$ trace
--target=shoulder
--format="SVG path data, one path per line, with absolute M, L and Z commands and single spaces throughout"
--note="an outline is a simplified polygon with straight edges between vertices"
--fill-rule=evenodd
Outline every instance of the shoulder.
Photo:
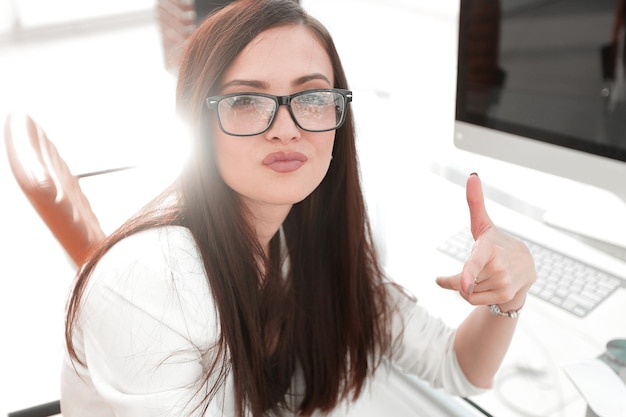
M 163 315 L 167 311 L 173 313 L 172 309 L 176 309 L 176 314 L 206 319 L 213 315 L 210 289 L 200 254 L 190 231 L 181 226 L 166 226 L 143 231 L 127 236 L 110 248 L 98 262 L 91 274 L 85 293 L 85 303 L 88 310 L 129 309 L 149 314 Z
M 142 272 L 151 275 L 153 280 L 159 278 L 167 280 L 179 279 L 183 276 L 204 278 L 204 271 L 200 254 L 190 231 L 186 228 L 178 226 L 166 226 L 146 230 L 127 236 L 109 249 L 99 261 L 92 274 L 96 278 L 100 276 L 112 274 L 116 276 L 139 275 L 134 278 L 140 278 Z
M 217 311 L 194 239 L 187 228 L 168 226 L 143 231 L 126 237 L 110 248 L 93 269 L 83 295 L 75 332 L 73 336 L 77 355 L 86 366 L 82 371 L 95 383 L 92 388 L 114 409 L 129 411 L 129 400 L 142 409 L 167 410 L 167 415 L 182 415 L 176 411 L 178 406 L 192 404 L 207 353 L 219 341 L 220 327 Z
M 200 260 L 199 253 L 191 232 L 186 228 L 179 226 L 165 226 L 150 229 L 135 233 L 124 238 L 111 247 L 99 262 L 98 266 L 119 263 L 149 264 L 153 265 L 170 264 L 177 260 L 181 263 Z

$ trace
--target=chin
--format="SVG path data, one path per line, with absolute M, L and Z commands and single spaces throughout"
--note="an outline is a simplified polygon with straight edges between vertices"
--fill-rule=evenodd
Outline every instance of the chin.
M 311 190 L 305 193 L 299 192 L 287 193 L 283 192 L 273 196 L 268 196 L 266 201 L 271 204 L 280 205 L 293 205 L 298 203 L 306 199 L 314 190 Z
M 268 201 L 270 204 L 277 205 L 293 205 L 299 203 L 308 197 L 311 194 L 306 194 L 308 195 L 300 196 L 296 196 L 289 198 L 290 197 L 281 196 L 280 198 L 272 199 Z

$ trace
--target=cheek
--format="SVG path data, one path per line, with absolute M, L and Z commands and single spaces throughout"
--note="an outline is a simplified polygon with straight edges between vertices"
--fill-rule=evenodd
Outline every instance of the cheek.
M 318 155 L 323 159 L 328 161 L 330 163 L 332 156 L 334 146 L 335 138 L 335 131 L 330 131 L 332 132 L 327 132 L 328 136 L 323 138 L 316 146 Z
M 328 132 L 331 133 L 328 137 L 318 138 L 322 140 L 315 141 L 316 161 L 313 176 L 311 180 L 319 184 L 327 174 L 331 163 L 332 163 L 332 157 L 334 145 L 334 132 Z
M 241 168 L 242 156 L 241 147 L 237 146 L 236 139 L 231 137 L 225 137 L 219 133 L 215 135 L 214 149 L 216 166 L 219 173 L 223 180 L 233 189 L 234 182 L 237 182 L 242 170 Z

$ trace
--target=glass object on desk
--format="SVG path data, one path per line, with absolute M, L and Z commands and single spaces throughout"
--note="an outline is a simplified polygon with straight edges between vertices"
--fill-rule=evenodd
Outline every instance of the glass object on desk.
M 611 367 L 620 377 L 626 384 L 626 339 L 613 339 L 607 343 L 605 352 L 598 358 Z

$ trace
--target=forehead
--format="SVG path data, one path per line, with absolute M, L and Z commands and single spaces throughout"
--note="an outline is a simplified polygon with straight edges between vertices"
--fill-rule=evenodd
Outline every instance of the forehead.
M 325 75 L 333 83 L 333 74 L 332 65 L 326 49 L 310 29 L 301 25 L 287 25 L 272 28 L 262 32 L 253 39 L 237 56 L 227 69 L 222 78 L 222 84 L 235 80 L 256 80 L 261 81 L 272 87 L 279 87 L 304 76 L 317 73 Z

